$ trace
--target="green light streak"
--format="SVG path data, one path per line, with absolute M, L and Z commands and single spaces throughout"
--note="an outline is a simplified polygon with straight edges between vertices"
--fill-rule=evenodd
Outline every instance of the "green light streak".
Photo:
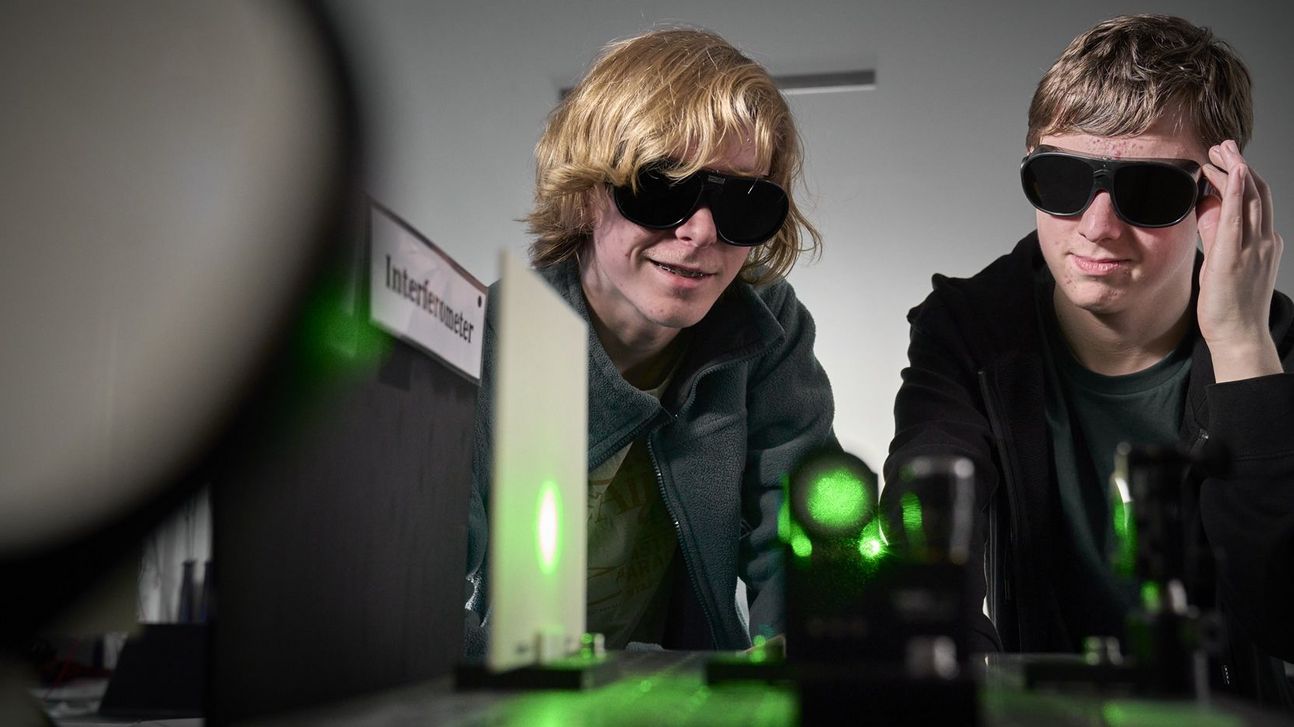
M 908 543 L 908 547 L 915 551 L 921 551 L 926 548 L 922 509 L 918 496 L 913 492 L 907 492 L 900 498 L 901 516 Z
M 472 720 L 481 724 L 531 727 L 535 725 L 636 725 L 640 724 L 701 725 L 717 727 L 739 727 L 789 725 L 798 724 L 798 701 L 792 687 L 759 683 L 731 683 L 715 689 L 704 686 L 699 669 L 696 674 L 663 673 L 646 679 L 625 678 L 598 688 L 579 692 L 543 691 L 517 694 L 509 699 L 490 702 Z
M 1111 511 L 1114 539 L 1113 564 L 1115 572 L 1121 575 L 1130 577 L 1134 574 L 1136 551 L 1136 525 L 1132 515 L 1132 508 L 1131 503 L 1124 503 L 1121 498 L 1116 498 L 1111 504 Z
M 846 529 L 859 523 L 869 512 L 866 484 L 847 469 L 835 469 L 816 477 L 811 485 L 805 501 L 810 517 L 817 523 L 833 530 Z
M 799 525 L 792 517 L 790 510 L 790 501 L 787 491 L 789 487 L 789 477 L 783 476 L 783 500 L 778 513 L 778 536 L 781 541 L 790 545 L 793 553 L 799 558 L 808 558 L 812 552 L 812 544 Z
M 545 575 L 554 575 L 560 556 L 560 540 L 561 510 L 557 484 L 551 481 L 545 481 L 541 487 L 537 513 L 535 532 L 540 571 Z
M 789 496 L 787 495 L 789 478 L 783 475 L 783 497 L 781 505 L 779 509 L 777 523 L 777 530 L 779 538 L 782 542 L 789 543 L 791 539 L 791 532 L 792 524 L 790 512 Z

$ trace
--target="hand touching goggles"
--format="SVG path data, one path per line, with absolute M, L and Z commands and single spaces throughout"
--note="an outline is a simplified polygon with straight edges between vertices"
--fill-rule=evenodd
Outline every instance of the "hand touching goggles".
M 765 242 L 776 234 L 786 219 L 789 209 L 787 193 L 774 182 L 764 179 L 728 175 L 706 170 L 699 171 L 680 180 L 673 180 L 665 174 L 665 166 L 653 165 L 641 168 L 637 175 L 637 190 L 627 186 L 613 187 L 615 203 L 622 216 L 638 225 L 653 229 L 667 229 L 683 224 L 704 202 L 710 208 L 719 238 L 726 243 L 737 246 L 753 246 Z
M 1021 162 L 1020 174 L 1025 195 L 1034 207 L 1050 215 L 1067 217 L 1080 215 L 1087 209 L 1099 189 L 1108 192 L 1117 217 L 1132 225 L 1147 228 L 1169 227 L 1178 223 L 1191 213 L 1199 199 L 1207 194 L 1208 186 L 1203 176 L 1195 177 L 1201 166 L 1194 161 L 1178 159 L 1139 159 L 1119 160 L 1085 156 L 1047 146 L 1039 146 Z

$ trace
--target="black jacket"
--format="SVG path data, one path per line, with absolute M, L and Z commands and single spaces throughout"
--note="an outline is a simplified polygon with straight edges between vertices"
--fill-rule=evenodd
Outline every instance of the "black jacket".
M 1046 344 L 1036 316 L 1036 280 L 1047 271 L 1034 233 L 969 280 L 934 275 L 932 293 L 907 316 L 911 325 L 909 360 L 895 404 L 896 433 L 886 463 L 882 510 L 896 513 L 904 487 L 896 475 L 901 464 L 920 454 L 962 454 L 975 463 L 977 514 L 972 556 L 984 558 L 985 580 L 974 579 L 976 605 L 987 595 L 992 622 L 979 616 L 971 639 L 972 649 L 1030 652 L 1073 651 L 1079 634 L 1067 634 L 1052 585 L 1059 509 L 1051 443 L 1045 416 L 1043 348 Z M 1184 444 L 1197 449 L 1210 439 L 1226 447 L 1232 462 L 1225 476 L 1199 477 L 1199 537 L 1217 557 L 1215 596 L 1231 639 L 1226 673 L 1235 691 L 1290 707 L 1289 686 L 1278 658 L 1294 661 L 1294 374 L 1294 304 L 1278 292 L 1271 301 L 1271 330 L 1286 373 L 1215 385 L 1210 353 L 1201 336 L 1196 337 L 1180 435 Z

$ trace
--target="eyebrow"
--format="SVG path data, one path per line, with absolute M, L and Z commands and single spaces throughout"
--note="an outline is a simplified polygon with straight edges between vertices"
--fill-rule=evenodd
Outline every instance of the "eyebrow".
M 750 168 L 734 167 L 727 169 L 723 169 L 709 166 L 705 166 L 704 170 L 726 175 L 728 176 L 745 177 L 763 179 L 768 178 L 770 174 L 762 174 Z
M 1172 163 L 1180 164 L 1185 163 L 1193 164 L 1198 167 L 1202 163 L 1188 157 L 1161 157 L 1139 156 L 1107 156 L 1063 148 L 1048 144 L 1039 144 L 1025 156 L 1030 156 L 1038 152 L 1064 154 L 1082 158 L 1104 161 L 1119 162 L 1149 162 Z

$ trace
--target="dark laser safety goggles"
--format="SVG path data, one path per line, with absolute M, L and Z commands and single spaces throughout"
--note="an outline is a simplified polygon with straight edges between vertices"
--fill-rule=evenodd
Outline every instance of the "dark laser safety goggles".
M 784 223 L 789 210 L 789 202 L 785 190 L 774 182 L 764 179 L 729 175 L 703 169 L 679 180 L 671 179 L 662 165 L 644 166 L 637 174 L 637 189 L 627 186 L 615 186 L 613 194 L 617 208 L 623 217 L 636 224 L 650 229 L 668 229 L 682 224 L 704 203 L 710 208 L 720 240 L 738 246 L 753 246 L 763 243 L 775 235 Z
M 1109 194 L 1114 211 L 1120 219 L 1134 226 L 1150 228 L 1167 227 L 1182 222 L 1207 192 L 1208 186 L 1203 176 L 1195 177 L 1201 166 L 1194 161 L 1178 159 L 1137 159 L 1119 160 L 1085 156 L 1047 146 L 1039 146 L 1022 160 L 1020 171 L 1024 193 L 1034 207 L 1047 214 L 1064 217 L 1080 215 L 1089 207 L 1097 192 L 1103 190 Z

